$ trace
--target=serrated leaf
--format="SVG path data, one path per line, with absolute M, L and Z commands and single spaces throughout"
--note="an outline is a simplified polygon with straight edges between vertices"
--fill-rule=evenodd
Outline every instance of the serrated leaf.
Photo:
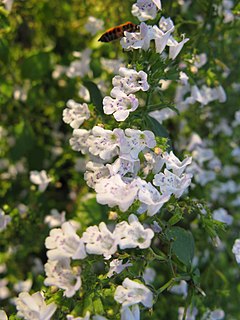
M 173 227 L 168 230 L 166 234 L 169 241 L 173 241 L 172 247 L 172 251 L 181 262 L 187 266 L 190 266 L 193 258 L 194 256 L 194 239 L 191 232 L 179 227 Z
M 83 83 L 85 87 L 89 90 L 91 101 L 95 106 L 99 113 L 104 114 L 103 111 L 103 107 L 102 103 L 103 99 L 102 95 L 99 89 L 95 83 L 91 81 L 84 81 Z

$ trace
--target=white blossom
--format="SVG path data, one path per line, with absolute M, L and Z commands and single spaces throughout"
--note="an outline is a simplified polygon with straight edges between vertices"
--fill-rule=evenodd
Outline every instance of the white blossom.
M 4 5 L 6 10 L 10 12 L 12 9 L 12 5 L 13 7 L 14 0 L 2 0 L 2 2 Z
M 111 92 L 112 97 L 106 96 L 103 100 L 103 109 L 105 114 L 113 114 L 114 118 L 118 121 L 123 121 L 129 116 L 130 112 L 131 112 L 135 111 L 138 107 L 138 100 L 134 94 L 127 95 L 122 91 L 121 91 L 119 87 L 115 87 Z
M 104 24 L 103 20 L 95 18 L 96 17 L 90 16 L 89 16 L 87 21 L 84 26 L 84 27 L 91 35 L 95 35 L 98 31 L 102 30 L 104 26 Z
M 146 150 L 146 152 L 143 151 L 145 160 L 144 165 L 143 171 L 146 176 L 151 172 L 155 174 L 160 172 L 165 162 L 164 157 L 163 159 L 162 154 L 158 154 L 150 150 Z
M 154 26 L 153 27 L 155 44 L 156 48 L 156 52 L 161 54 L 165 48 L 167 44 L 171 34 L 174 30 L 174 25 L 171 19 L 170 18 L 166 18 L 162 16 L 159 22 L 159 29 L 156 25 Z
M 232 251 L 235 256 L 237 263 L 240 264 L 240 239 L 236 239 L 233 246 Z
M 86 254 L 83 242 L 80 237 L 76 234 L 76 230 L 73 225 L 69 222 L 64 222 L 60 228 L 55 228 L 50 231 L 50 236 L 45 239 L 45 245 L 48 250 L 47 255 L 50 260 L 56 260 L 64 258 L 80 259 L 84 259 L 86 256 Z
M 110 174 L 109 172 L 109 168 L 104 165 L 105 164 L 89 161 L 86 165 L 86 171 L 84 174 L 84 178 L 88 186 L 92 188 L 95 188 L 96 183 L 97 183 L 103 178 L 109 178 Z
M 26 292 L 21 292 L 16 300 L 17 316 L 18 316 L 25 319 L 26 320 L 50 320 L 55 311 L 56 311 L 57 307 L 54 303 L 51 303 L 47 305 L 44 300 L 43 293 L 42 295 L 39 291 L 31 295 L 30 294 Z
M 156 272 L 153 268 L 147 267 L 144 271 L 143 275 L 142 276 L 146 284 L 150 284 L 154 282 L 156 276 Z
M 15 291 L 19 293 L 22 292 L 29 292 L 32 286 L 32 279 L 28 279 L 24 281 L 19 281 L 16 283 L 15 283 L 13 287 Z
M 189 307 L 187 310 L 186 318 L 185 319 L 183 318 L 184 314 L 184 308 L 182 307 L 181 306 L 178 310 L 178 320 L 195 320 L 198 313 L 198 311 L 195 307 L 191 308 Z
M 232 216 L 228 214 L 227 210 L 224 209 L 224 208 L 220 208 L 213 211 L 213 218 L 218 221 L 220 221 L 227 224 L 227 225 L 231 225 L 233 222 L 233 218 Z
M 117 287 L 114 295 L 114 299 L 118 302 L 122 304 L 122 307 L 128 307 L 136 304 L 141 303 L 147 308 L 151 308 L 153 304 L 153 295 L 151 291 L 144 285 L 143 284 L 129 279 L 130 278 L 125 278 L 125 279 L 121 285 Z
M 49 183 L 52 179 L 49 177 L 48 176 L 45 170 L 41 170 L 40 172 L 38 171 L 30 171 L 30 181 L 35 184 L 38 185 L 38 190 L 42 192 L 44 192 L 46 189 Z
M 106 130 L 101 127 L 97 126 L 96 126 L 92 128 L 92 133 L 89 137 L 87 142 L 89 147 L 89 152 L 95 156 L 99 156 L 101 159 L 105 160 L 109 160 L 113 157 L 118 154 L 119 139 L 119 135 L 122 130 L 120 129 L 114 129 L 113 131 L 109 130 Z
M 140 90 L 145 91 L 149 90 L 149 85 L 147 81 L 147 74 L 143 71 L 141 71 L 137 72 L 137 71 L 133 69 L 123 68 L 123 67 L 119 69 L 119 75 L 115 76 L 112 80 L 112 83 L 114 87 L 119 87 L 120 89 L 121 90 L 127 94 L 134 93 Z
M 138 49 L 142 49 L 146 51 L 149 49 L 151 40 L 154 39 L 154 31 L 152 26 L 147 25 L 143 22 L 142 21 L 139 28 L 139 32 L 129 32 L 125 31 L 124 33 L 124 37 L 120 40 L 120 43 L 123 49 L 127 50 Z
M 77 151 L 81 151 L 84 155 L 85 154 L 88 152 L 89 147 L 88 143 L 88 139 L 91 133 L 91 132 L 85 129 L 74 129 L 72 138 L 70 140 L 70 144 L 73 150 Z
M 158 11 L 162 9 L 161 6 L 161 1 L 159 0 L 137 0 L 137 1 L 132 7 L 132 14 L 137 17 L 140 21 L 145 21 L 149 19 L 155 19 L 156 16 Z
M 72 61 L 66 72 L 66 74 L 69 78 L 82 77 L 90 73 L 90 56 L 92 51 L 91 50 L 87 48 L 80 53 L 80 59 Z
M 184 191 L 188 188 L 191 183 L 192 174 L 183 174 L 181 178 L 171 172 L 165 168 L 164 173 L 160 173 L 155 175 L 153 180 L 153 184 L 160 187 L 160 189 L 163 194 L 167 193 L 171 193 L 175 195 L 178 199 L 182 195 Z
M 140 320 L 140 312 L 138 304 L 136 304 L 130 307 L 122 307 L 120 311 L 121 315 L 121 320 Z
M 153 148 L 156 146 L 156 142 L 154 134 L 150 131 L 146 130 L 142 131 L 129 128 L 125 130 L 125 135 L 121 135 L 120 140 L 120 155 L 126 158 L 127 159 L 138 159 L 138 154 L 146 148 Z
M 125 263 L 122 262 L 124 261 L 117 259 L 115 259 L 110 262 L 110 267 L 108 272 L 107 275 L 108 278 L 112 277 L 115 274 L 113 273 L 118 274 L 119 274 L 126 268 L 133 265 L 131 264 L 133 263 L 129 263 L 128 261 Z
M 1 280 L 0 278 L 0 300 L 3 300 L 8 298 L 11 294 L 9 288 L 7 287 L 8 283 L 8 280 L 6 278 L 2 278 Z
M 138 190 L 138 183 L 134 180 L 128 183 L 123 181 L 120 175 L 118 174 L 109 178 L 104 178 L 99 181 L 95 186 L 95 190 L 97 194 L 96 198 L 98 203 L 102 204 L 106 204 L 110 207 L 119 206 L 120 210 L 124 212 L 128 210 L 128 209 L 133 203 L 137 196 Z
M 122 249 L 139 247 L 141 249 L 145 249 L 149 247 L 150 247 L 152 238 L 154 237 L 154 233 L 151 228 L 146 228 L 146 230 L 140 222 L 139 222 L 137 217 L 133 214 L 131 214 L 128 219 L 129 224 L 125 221 L 122 222 L 117 225 L 114 231 L 114 234 L 118 240 L 119 247 Z
M 67 101 L 67 108 L 63 110 L 63 121 L 68 124 L 74 129 L 78 129 L 82 124 L 84 121 L 90 118 L 90 112 L 86 103 L 80 104 L 71 99 Z
M 142 213 L 146 211 L 147 211 L 147 215 L 152 216 L 156 214 L 166 202 L 170 199 L 171 193 L 160 194 L 158 190 L 149 182 L 147 183 L 146 181 L 142 180 L 140 184 L 139 192 L 138 194 L 138 198 L 141 203 L 141 205 L 139 209 L 138 208 L 138 213 Z
M 52 228 L 60 226 L 65 222 L 65 217 L 66 213 L 67 212 L 63 211 L 61 213 L 56 209 L 51 209 L 50 211 L 50 215 L 45 216 L 44 223 L 45 223 L 50 227 L 48 228 Z
M 8 224 L 10 223 L 11 219 L 12 218 L 8 215 L 5 215 L 5 213 L 1 208 L 0 211 L 0 232 L 6 229 Z
M 166 168 L 172 170 L 174 174 L 176 174 L 179 178 L 181 175 L 184 171 L 187 165 L 188 166 L 192 161 L 192 157 L 186 157 L 182 162 L 176 157 L 172 151 L 170 151 L 170 153 L 165 152 L 163 155 L 164 161 L 165 159 Z
M 104 255 L 105 258 L 108 259 L 117 251 L 117 248 L 118 240 L 110 230 L 109 230 L 104 222 L 100 222 L 99 226 L 89 226 L 83 234 L 82 239 L 86 246 L 86 250 L 88 254 L 91 254 Z
M 177 42 L 172 36 L 168 39 L 167 44 L 170 47 L 169 52 L 169 58 L 173 60 L 175 59 L 182 49 L 184 44 L 189 41 L 189 38 L 184 38 L 184 36 L 183 35 L 183 40 L 181 42 Z
M 186 281 L 182 280 L 181 280 L 179 284 L 172 286 L 170 290 L 168 290 L 172 293 L 178 294 L 179 295 L 184 295 L 182 296 L 186 298 L 188 293 L 188 286 Z
M 111 165 L 109 164 L 105 165 L 108 169 L 111 176 L 118 174 L 122 177 L 124 177 L 127 173 L 129 177 L 130 175 L 136 177 L 137 174 L 140 169 L 140 163 L 139 159 L 125 159 L 125 158 L 120 156 L 120 157 L 115 160 Z
M 55 286 L 59 288 L 64 290 L 64 296 L 69 297 L 67 298 L 71 297 L 80 289 L 81 285 L 81 281 L 80 274 L 81 270 L 80 267 L 76 268 L 73 270 L 70 265 L 70 261 L 69 257 L 64 259 L 58 260 L 48 260 L 44 267 L 45 267 L 46 277 L 43 283 L 47 286 Z
M 4 310 L 0 310 L 0 319 L 3 320 L 8 320 L 7 314 L 6 314 Z

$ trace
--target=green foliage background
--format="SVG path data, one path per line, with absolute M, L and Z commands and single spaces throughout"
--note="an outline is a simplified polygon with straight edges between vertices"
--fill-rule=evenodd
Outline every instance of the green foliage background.
M 78 84 L 99 79 L 104 80 L 111 90 L 111 75 L 102 69 L 100 58 L 124 58 L 127 64 L 131 56 L 123 53 L 119 43 L 101 45 L 97 40 L 101 32 L 93 37 L 83 28 L 90 15 L 104 20 L 106 29 L 127 21 L 138 22 L 131 15 L 131 8 L 133 1 L 53 0 L 35 0 L 21 1 L 14 1 L 13 9 L 10 13 L 0 6 L 0 108 L 1 126 L 0 157 L 8 161 L 7 165 L 1 164 L 0 198 L 0 207 L 13 218 L 8 228 L 1 235 L 1 246 L 0 261 L 6 263 L 10 290 L 17 281 L 33 278 L 33 291 L 41 290 L 44 275 L 36 276 L 30 271 L 35 257 L 39 257 L 43 263 L 47 262 L 44 241 L 50 231 L 43 219 L 52 209 L 65 210 L 67 219 L 73 218 L 81 223 L 83 230 L 89 225 L 108 220 L 108 208 L 98 205 L 93 198 L 89 199 L 85 197 L 89 191 L 83 179 L 83 174 L 75 170 L 76 161 L 80 158 L 79 154 L 71 150 L 69 143 L 71 129 L 62 122 L 62 112 L 68 99 L 81 100 L 78 95 Z M 182 12 L 177 1 L 163 1 L 163 15 L 171 17 L 175 24 L 177 34 L 185 33 L 190 40 L 181 52 L 181 58 L 191 59 L 193 53 L 207 52 L 208 62 L 197 74 L 192 73 L 191 84 L 200 78 L 211 87 L 220 84 L 226 89 L 228 99 L 225 104 L 212 103 L 210 107 L 213 116 L 212 120 L 216 125 L 222 119 L 231 120 L 239 107 L 239 92 L 232 91 L 232 83 L 239 82 L 240 46 L 239 30 L 240 22 L 237 18 L 231 23 L 225 24 L 217 14 L 214 5 L 220 5 L 221 1 L 195 0 L 186 12 Z M 217 251 L 209 235 L 214 237 L 221 226 L 208 225 L 207 218 L 198 220 L 199 212 L 196 204 L 189 199 L 179 206 L 177 227 L 192 228 L 195 242 L 195 253 L 200 257 L 199 271 L 201 275 L 200 285 L 207 297 L 194 293 L 187 299 L 193 299 L 201 312 L 209 309 L 220 308 L 226 311 L 227 319 L 239 319 L 239 314 L 240 274 L 231 250 L 234 239 L 239 237 L 238 225 L 219 233 L 226 245 L 224 251 Z M 173 148 L 177 145 L 179 135 L 186 139 L 193 131 L 198 133 L 204 138 L 213 139 L 213 150 L 225 165 L 232 162 L 230 155 L 232 142 L 239 143 L 240 131 L 229 137 L 223 134 L 214 136 L 202 116 L 203 110 L 194 104 L 185 112 L 163 124 L 170 137 Z M 92 76 L 71 79 L 63 75 L 57 79 L 52 78 L 52 74 L 57 64 L 67 66 L 74 60 L 73 51 L 84 51 L 85 48 L 92 48 L 91 63 Z M 184 306 L 185 302 L 182 298 L 165 291 L 159 298 L 151 313 L 146 311 L 143 319 L 175 319 L 178 306 Z M 29 180 L 29 171 L 46 169 L 53 179 L 45 193 L 39 193 Z M 155 287 L 160 287 L 169 280 L 169 266 L 154 261 L 152 265 L 158 273 Z M 210 199 L 211 185 L 203 188 L 196 188 L 188 195 L 206 204 Z M 101 291 L 100 302 L 96 298 L 88 297 L 95 302 L 95 312 L 103 304 L 111 306 L 112 301 L 107 296 L 112 292 L 110 288 Z M 175 87 L 171 86 L 165 97 L 155 98 L 157 104 L 160 100 L 163 105 L 172 105 Z M 27 91 L 27 101 L 13 99 L 14 91 L 19 86 Z M 59 297 L 63 314 L 74 308 L 74 301 L 70 302 Z M 240 212 L 230 205 L 231 195 L 225 207 L 239 222 Z M 14 306 L 3 300 L 1 304 L 9 314 L 16 312 Z M 171 77 L 177 79 L 177 62 L 172 62 Z M 20 216 L 18 206 L 21 202 L 29 208 Z M 161 217 L 162 221 L 169 221 L 170 207 Z M 227 66 L 232 71 L 226 79 L 221 75 Z M 200 258 L 208 248 L 210 257 L 207 262 Z M 239 3 L 235 1 L 233 12 L 239 15 Z M 179 125 L 181 119 L 186 119 L 186 126 L 181 129 Z M 195 19 L 200 14 L 203 19 L 202 25 Z M 21 169 L 22 162 L 23 168 L 14 173 L 13 168 L 18 165 Z M 193 278 L 197 278 L 197 271 L 192 269 Z M 219 202 L 213 203 L 213 208 L 219 208 Z M 66 319 L 59 313 L 55 319 Z M 148 128 L 154 130 L 154 124 L 150 123 Z M 196 289 L 196 283 L 188 283 Z M 176 206 L 173 213 L 177 215 Z M 186 66 L 190 71 L 190 63 Z M 236 182 L 240 182 L 239 174 Z

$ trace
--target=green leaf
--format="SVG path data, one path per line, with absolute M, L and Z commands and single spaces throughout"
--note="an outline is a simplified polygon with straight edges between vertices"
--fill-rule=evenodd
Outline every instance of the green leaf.
M 147 126 L 149 130 L 153 131 L 156 136 L 169 138 L 169 135 L 166 129 L 155 119 L 150 116 L 147 116 L 146 121 Z
M 179 227 L 171 227 L 167 232 L 167 237 L 169 241 L 173 241 L 172 247 L 172 251 L 181 262 L 187 266 L 190 266 L 193 258 L 194 256 L 194 240 L 191 232 Z
M 98 112 L 102 114 L 104 114 L 103 112 L 103 108 L 102 104 L 103 98 L 101 93 L 99 89 L 95 83 L 91 81 L 84 81 L 83 83 L 85 87 L 89 90 L 91 101 L 95 106 Z
M 8 13 L 4 8 L 0 8 L 0 32 L 5 31 L 4 29 L 7 29 L 9 28 L 9 22 L 7 17 L 8 15 Z M 5 30 L 7 31 L 9 30 Z
M 36 54 L 29 57 L 24 60 L 21 66 L 21 73 L 23 78 L 25 78 L 33 80 L 37 80 L 41 79 L 47 74 L 50 72 L 50 58 L 48 53 L 46 52 L 40 52 Z

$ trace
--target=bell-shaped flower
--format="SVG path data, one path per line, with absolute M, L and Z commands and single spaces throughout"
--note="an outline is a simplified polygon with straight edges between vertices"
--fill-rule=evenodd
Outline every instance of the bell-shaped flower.
M 156 145 L 156 141 L 153 132 L 146 130 L 142 131 L 129 128 L 125 130 L 125 134 L 124 136 L 122 135 L 120 139 L 120 156 L 122 156 L 126 158 L 127 159 L 138 159 L 138 157 L 139 153 L 145 149 L 146 147 L 150 148 L 154 148 Z
M 165 152 L 163 155 L 163 157 L 165 160 L 166 167 L 168 170 L 171 169 L 175 175 L 176 174 L 179 178 L 181 175 L 184 171 L 187 165 L 188 166 L 192 161 L 192 157 L 188 157 L 183 160 L 182 162 L 176 157 L 172 151 L 170 151 L 170 153 Z
M 50 231 L 50 236 L 46 238 L 45 242 L 46 248 L 50 250 L 48 250 L 47 255 L 50 260 L 58 260 L 64 258 L 80 259 L 84 259 L 87 255 L 85 250 L 84 245 L 80 237 L 76 234 L 76 230 L 70 222 L 66 222 L 62 224 L 61 228 L 55 228 Z
M 74 129 L 72 138 L 70 140 L 70 144 L 73 150 L 77 151 L 81 151 L 82 154 L 84 154 L 88 153 L 89 146 L 88 145 L 88 139 L 91 133 L 92 132 L 85 129 Z
M 136 304 L 141 303 L 147 308 L 151 308 L 153 304 L 153 295 L 151 291 L 143 284 L 129 279 L 130 278 L 125 278 L 125 279 L 121 285 L 117 287 L 114 295 L 114 299 L 118 302 L 122 304 L 122 307 L 128 307 Z
M 142 213 L 147 211 L 147 216 L 152 216 L 156 214 L 166 202 L 170 199 L 171 193 L 166 193 L 161 195 L 157 189 L 149 182 L 147 183 L 146 181 L 142 180 L 140 184 L 139 192 L 138 194 L 138 198 L 141 203 L 141 205 L 139 209 L 138 208 L 138 213 Z
M 63 121 L 68 124 L 74 129 L 78 129 L 84 121 L 90 118 L 90 112 L 86 103 L 80 104 L 71 99 L 67 101 L 67 108 L 63 110 Z
M 64 296 L 69 297 L 67 298 L 71 297 L 80 289 L 81 285 L 81 281 L 80 274 L 81 270 L 79 266 L 78 268 L 72 269 L 70 265 L 70 261 L 69 257 L 64 259 L 60 260 L 48 260 L 44 267 L 45 267 L 46 276 L 47 276 L 44 281 L 45 286 L 55 286 L 59 288 L 64 290 Z
M 86 246 L 86 250 L 88 254 L 104 255 L 105 258 L 108 259 L 117 251 L 117 244 L 118 244 L 117 240 L 118 240 L 108 228 L 104 222 L 100 222 L 99 226 L 89 226 L 83 234 L 82 239 Z
M 184 36 L 183 35 L 183 40 L 181 42 L 177 42 L 172 36 L 168 39 L 167 44 L 170 47 L 169 52 L 169 58 L 173 60 L 175 59 L 182 49 L 184 44 L 189 41 L 189 38 L 184 38 Z
M 138 219 L 135 215 L 131 214 L 128 219 L 129 223 L 129 224 L 125 221 L 122 222 L 117 225 L 114 231 L 114 234 L 118 240 L 119 247 L 122 249 L 139 247 L 141 249 L 145 249 L 149 247 L 150 247 L 152 238 L 154 237 L 154 233 L 151 228 L 147 228 L 145 229 L 142 224 L 138 221 Z
M 143 21 L 140 25 L 139 30 L 140 28 L 139 32 L 129 32 L 125 31 L 124 33 L 124 37 L 121 39 L 120 43 L 123 49 L 128 50 L 138 49 L 142 49 L 145 51 L 149 50 L 151 40 L 154 39 L 154 31 L 152 26 L 146 25 Z
M 48 176 L 45 170 L 41 170 L 40 172 L 38 171 L 31 171 L 30 174 L 30 181 L 35 184 L 38 185 L 38 190 L 42 192 L 44 192 L 46 189 L 49 183 L 52 179 L 48 177 Z
M 185 174 L 181 176 L 183 177 L 179 177 L 173 173 L 166 169 L 165 168 L 164 173 L 160 173 L 155 175 L 153 180 L 153 184 L 160 187 L 160 189 L 163 194 L 168 193 L 173 194 L 178 198 L 182 195 L 184 191 L 188 188 L 191 183 L 192 174 Z
M 16 300 L 17 316 L 25 319 L 26 320 L 50 320 L 55 311 L 56 311 L 57 307 L 54 302 L 47 305 L 46 303 L 45 303 L 43 294 L 39 292 L 37 292 L 31 295 L 30 294 L 26 292 L 21 292 Z
M 123 121 L 129 116 L 130 112 L 131 112 L 135 111 L 138 107 L 138 100 L 134 94 L 126 95 L 119 87 L 115 87 L 111 92 L 112 97 L 108 96 L 106 96 L 103 100 L 103 109 L 105 114 L 113 114 L 114 118 L 118 121 Z
M 122 307 L 120 311 L 121 315 L 121 320 L 140 320 L 140 312 L 138 304 L 136 304 L 130 307 Z
M 111 207 L 119 206 L 120 210 L 124 212 L 128 210 L 128 209 L 133 203 L 137 196 L 138 190 L 139 189 L 136 181 L 134 179 L 130 182 L 124 182 L 120 175 L 118 174 L 108 178 L 104 178 L 99 181 L 95 186 L 95 190 L 97 194 L 96 198 L 98 203 L 102 204 L 106 204 Z
M 115 274 L 119 274 L 126 268 L 133 265 L 131 264 L 133 263 L 129 263 L 128 261 L 125 263 L 122 262 L 124 261 L 117 259 L 115 259 L 110 262 L 110 268 L 108 274 L 107 272 L 107 277 L 109 278 L 113 276 Z
M 84 178 L 88 186 L 92 188 L 95 188 L 96 183 L 97 183 L 103 178 L 108 178 L 110 177 L 110 173 L 108 168 L 103 164 L 90 161 L 86 164 L 86 171 L 84 174 Z
M 132 7 L 132 14 L 137 17 L 140 21 L 145 21 L 149 19 L 155 19 L 157 14 L 158 10 L 161 10 L 161 1 L 159 0 L 137 0 L 137 1 Z
M 143 71 L 141 71 L 137 72 L 136 70 L 123 67 L 119 69 L 119 75 L 116 76 L 112 79 L 112 83 L 114 87 L 119 87 L 121 91 L 126 92 L 124 93 L 128 94 L 134 93 L 140 90 L 145 91 L 149 90 L 149 85 L 147 81 L 147 74 Z
M 171 19 L 170 18 L 166 18 L 162 16 L 159 23 L 159 29 L 156 25 L 154 26 L 153 27 L 154 37 L 156 49 L 156 52 L 161 54 L 165 48 L 172 32 L 174 31 L 174 25 Z
M 107 164 L 106 166 L 108 169 L 111 176 L 118 174 L 122 177 L 124 177 L 127 173 L 129 177 L 130 173 L 133 177 L 135 177 L 140 169 L 140 163 L 139 159 L 134 160 L 130 159 L 126 159 L 122 157 L 120 157 L 116 159 L 115 162 L 110 165 L 111 164 Z

